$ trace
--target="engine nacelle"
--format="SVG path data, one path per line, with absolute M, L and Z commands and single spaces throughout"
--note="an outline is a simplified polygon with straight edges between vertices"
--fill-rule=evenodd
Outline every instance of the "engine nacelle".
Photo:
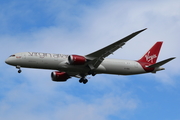
M 70 77 L 66 72 L 62 72 L 56 71 L 51 73 L 51 77 L 53 81 L 59 82 L 68 81 L 66 80 L 70 78 Z
M 77 55 L 69 55 L 68 60 L 69 64 L 74 65 L 81 65 L 85 64 L 87 60 L 86 59 L 85 57 Z

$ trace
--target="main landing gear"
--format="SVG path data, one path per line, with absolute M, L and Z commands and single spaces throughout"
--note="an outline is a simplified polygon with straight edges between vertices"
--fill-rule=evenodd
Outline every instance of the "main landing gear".
M 85 78 L 82 78 L 78 81 L 81 83 L 85 84 L 89 81 Z
M 91 70 L 87 73 L 90 75 L 95 76 L 97 74 L 92 70 Z
M 20 68 L 20 66 L 16 66 L 17 70 L 18 68 L 18 73 L 21 73 L 22 71 Z
M 85 84 L 89 81 L 84 77 L 87 75 L 82 74 L 79 76 L 83 77 L 79 79 L 79 82 Z M 92 70 L 91 69 L 88 73 L 88 75 L 90 75 L 95 76 L 97 74 Z

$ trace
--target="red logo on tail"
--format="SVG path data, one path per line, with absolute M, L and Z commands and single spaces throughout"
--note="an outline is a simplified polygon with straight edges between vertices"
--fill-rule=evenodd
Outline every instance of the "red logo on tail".
M 149 49 L 147 53 L 140 59 L 137 61 L 140 63 L 146 63 L 151 64 L 155 64 L 159 54 L 160 50 L 161 47 L 163 42 L 157 42 L 154 44 L 155 45 L 150 48 L 152 49 Z
M 155 64 L 159 54 L 160 50 L 161 47 L 163 42 L 159 41 L 161 42 L 156 42 L 152 48 L 140 59 L 136 62 L 139 62 L 144 69 L 145 71 L 150 72 L 154 70 L 154 68 L 147 68 L 147 66 L 154 64 Z
M 150 55 L 150 51 L 149 50 L 145 56 L 147 62 L 149 62 L 154 63 L 153 59 L 157 58 L 156 54 Z

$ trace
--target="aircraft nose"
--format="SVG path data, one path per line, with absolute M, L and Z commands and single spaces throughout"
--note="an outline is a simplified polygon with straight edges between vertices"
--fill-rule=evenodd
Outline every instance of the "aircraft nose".
M 7 64 L 11 63 L 10 62 L 9 58 L 5 60 L 5 63 Z
M 12 58 L 7 58 L 5 61 L 6 64 L 12 65 L 14 63 Z

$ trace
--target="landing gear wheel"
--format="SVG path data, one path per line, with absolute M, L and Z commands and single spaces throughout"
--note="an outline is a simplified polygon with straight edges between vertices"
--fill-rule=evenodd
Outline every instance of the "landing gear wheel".
M 18 73 L 21 73 L 23 71 L 19 70 L 18 69 Z
M 16 68 L 18 69 L 18 73 L 21 73 L 22 72 L 19 65 L 17 65 Z
M 87 79 L 83 78 L 82 78 L 78 81 L 81 83 L 85 84 L 89 81 Z
M 81 84 L 83 82 L 83 78 L 82 77 L 79 81 Z
M 92 76 L 95 76 L 96 74 L 97 73 L 92 73 Z
M 85 79 L 83 80 L 83 84 L 85 84 L 89 81 L 86 79 Z
M 91 70 L 87 73 L 90 75 L 95 76 L 97 74 L 92 70 Z

